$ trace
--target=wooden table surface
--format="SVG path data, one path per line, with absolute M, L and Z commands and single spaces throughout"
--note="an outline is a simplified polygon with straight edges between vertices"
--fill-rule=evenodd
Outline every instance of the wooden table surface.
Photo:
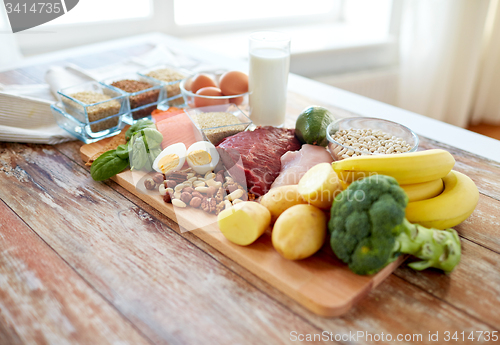
M 483 343 L 486 337 L 478 338 L 481 331 L 490 332 L 490 343 L 494 343 L 492 335 L 500 332 L 500 164 L 422 137 L 421 146 L 425 148 L 443 148 L 450 151 L 457 161 L 455 169 L 471 176 L 481 193 L 478 207 L 470 218 L 456 228 L 462 238 L 462 261 L 452 274 L 447 275 L 435 270 L 416 272 L 403 265 L 343 317 L 328 319 L 313 314 L 188 232 L 179 234 L 176 224 L 112 181 L 94 182 L 79 155 L 80 142 L 74 141 L 54 146 L 12 143 L 0 143 L 0 344 L 200 344 L 271 344 L 296 343 L 314 336 L 318 340 L 347 344 L 384 343 L 379 337 L 391 335 L 393 343 L 429 343 L 429 333 L 438 335 L 440 345 L 457 331 L 458 341 L 450 339 L 450 343 Z M 30 83 L 22 78 L 36 79 L 46 66 L 36 66 L 0 73 L 0 83 Z M 318 104 L 334 109 L 335 104 L 290 93 L 288 99 L 289 122 L 307 105 Z M 107 63 L 106 57 L 117 54 L 104 52 L 92 60 Z M 474 342 L 466 338 L 474 331 Z

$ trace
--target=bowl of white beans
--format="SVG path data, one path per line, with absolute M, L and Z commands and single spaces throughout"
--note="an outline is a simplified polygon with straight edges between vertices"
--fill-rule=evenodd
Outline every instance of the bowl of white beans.
M 398 123 L 382 119 L 365 117 L 353 117 L 340 119 L 330 124 L 327 128 L 328 148 L 334 160 L 340 160 L 352 157 L 367 155 L 395 154 L 413 152 L 417 150 L 419 141 L 418 136 L 410 129 Z

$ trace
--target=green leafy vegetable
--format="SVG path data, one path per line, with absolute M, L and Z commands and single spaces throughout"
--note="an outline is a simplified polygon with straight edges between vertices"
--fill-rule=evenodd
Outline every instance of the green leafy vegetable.
M 128 144 L 122 144 L 124 145 L 119 145 L 116 150 L 116 155 L 122 159 L 128 159 L 129 157 L 129 148 Z
M 131 165 L 131 169 L 136 170 L 144 169 L 150 171 L 152 170 L 152 164 L 161 151 L 162 134 L 157 130 L 153 121 L 147 120 L 139 120 L 127 130 L 126 135 L 127 144 L 119 145 L 116 150 L 107 151 L 96 159 L 92 164 L 91 169 L 91 175 L 94 180 L 101 181 L 109 178 L 121 172 Z
M 140 133 L 145 140 L 146 143 L 148 147 L 149 148 L 159 147 L 163 139 L 163 135 L 157 130 L 152 128 L 146 128 L 134 134 L 136 135 Z
M 147 128 L 151 128 L 156 130 L 156 127 L 153 121 L 145 119 L 142 119 L 133 124 L 126 132 L 125 134 L 125 138 L 128 142 L 131 139 L 132 135 L 139 131 L 144 129 Z
M 456 231 L 452 229 L 443 230 L 429 229 L 419 225 L 410 223 L 405 217 L 405 209 L 408 202 L 407 195 L 394 178 L 381 175 L 374 175 L 355 182 L 336 197 L 331 209 L 331 218 L 329 224 L 331 235 L 331 247 L 339 259 L 348 264 L 350 269 L 356 274 L 372 274 L 377 272 L 402 254 L 410 254 L 422 260 L 410 263 L 410 267 L 416 270 L 421 270 L 431 267 L 441 269 L 447 272 L 452 271 L 459 262 L 461 257 L 461 247 L 459 238 Z
M 129 164 L 129 160 L 120 158 L 116 153 L 116 150 L 111 150 L 106 152 L 101 155 L 93 162 L 90 170 L 92 178 L 96 181 L 102 181 L 107 179 L 121 172 L 127 168 Z
M 151 166 L 152 164 L 156 158 L 161 152 L 161 147 L 157 147 L 152 149 L 151 149 L 149 153 L 149 157 L 151 161 Z
M 130 161 L 132 170 L 139 170 L 141 169 L 151 171 L 154 159 L 161 151 L 160 147 L 163 137 L 161 133 L 155 129 L 150 128 L 146 128 L 134 133 L 129 142 L 130 152 Z

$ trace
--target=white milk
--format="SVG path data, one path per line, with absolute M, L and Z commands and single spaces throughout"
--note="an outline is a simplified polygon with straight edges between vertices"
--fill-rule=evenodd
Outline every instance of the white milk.
M 290 58 L 290 54 L 282 50 L 269 48 L 259 48 L 250 52 L 249 87 L 249 102 L 251 109 L 251 118 L 255 125 L 260 125 L 281 126 L 285 123 L 287 86 Z

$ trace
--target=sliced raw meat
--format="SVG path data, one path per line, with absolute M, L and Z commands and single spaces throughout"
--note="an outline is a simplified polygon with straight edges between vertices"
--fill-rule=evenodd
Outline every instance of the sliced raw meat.
M 156 123 L 158 130 L 163 135 L 162 148 L 163 149 L 170 145 L 181 142 L 185 144 L 187 148 L 192 144 L 203 139 L 201 132 L 194 125 L 186 113 L 182 112 L 181 114 L 174 115 Z
M 154 110 L 151 115 L 152 115 L 153 120 L 157 123 L 163 120 L 182 113 L 185 111 L 183 110 L 175 107 L 171 107 L 166 110 L 167 111 L 162 111 L 158 109 Z
M 309 169 L 317 164 L 325 162 L 332 163 L 333 161 L 332 157 L 326 149 L 320 146 L 304 144 L 299 151 L 287 152 L 281 158 L 281 171 L 279 175 L 275 180 L 271 187 L 273 188 L 285 185 L 291 185 L 298 184 L 300 179 Z
M 241 184 L 246 183 L 249 192 L 257 196 L 262 196 L 269 190 L 272 183 L 279 174 L 281 167 L 280 157 L 288 151 L 294 151 L 300 149 L 300 143 L 294 134 L 294 130 L 281 128 L 267 127 L 260 127 L 253 131 L 245 131 L 224 139 L 217 147 L 226 168 L 233 178 Z

